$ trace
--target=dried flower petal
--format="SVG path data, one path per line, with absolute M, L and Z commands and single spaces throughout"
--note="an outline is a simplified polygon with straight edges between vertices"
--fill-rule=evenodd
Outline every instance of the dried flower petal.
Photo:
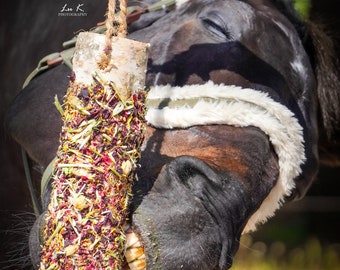
M 65 255 L 67 256 L 71 256 L 78 250 L 78 246 L 76 245 L 70 245 L 66 247 L 65 246 L 64 252 L 65 250 Z
M 72 205 L 73 203 L 74 207 L 80 211 L 87 207 L 89 204 L 85 196 L 81 195 L 77 197 L 72 200 Z

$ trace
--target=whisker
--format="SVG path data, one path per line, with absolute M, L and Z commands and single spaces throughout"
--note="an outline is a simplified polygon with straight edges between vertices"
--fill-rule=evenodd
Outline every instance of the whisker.
M 5 214 L 8 218 L 7 228 L 1 228 L 0 232 L 2 236 L 1 249 L 3 252 L 2 257 L 0 263 L 0 268 L 5 270 L 8 269 L 19 269 L 28 270 L 33 269 L 30 259 L 29 252 L 29 247 L 28 242 L 30 230 L 33 225 L 36 218 L 34 214 L 30 212 L 8 212 L 4 213 L 0 213 L 1 214 Z

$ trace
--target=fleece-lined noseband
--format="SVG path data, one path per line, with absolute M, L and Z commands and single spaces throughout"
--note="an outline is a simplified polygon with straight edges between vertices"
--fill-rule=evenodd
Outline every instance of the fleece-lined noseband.
M 275 150 L 279 160 L 279 177 L 276 184 L 260 207 L 249 220 L 245 228 L 244 232 L 254 231 L 258 223 L 263 223 L 274 214 L 284 201 L 285 196 L 289 196 L 295 185 L 294 180 L 301 172 L 301 166 L 305 161 L 304 142 L 302 128 L 292 112 L 286 107 L 270 98 L 266 93 L 251 89 L 227 85 L 217 85 L 211 82 L 201 85 L 192 85 L 180 87 L 162 86 L 156 86 L 151 89 L 148 95 L 147 102 L 148 111 L 146 117 L 148 124 L 158 128 L 172 129 L 177 128 L 186 128 L 197 125 L 224 124 L 240 127 L 254 126 L 259 128 L 267 135 Z

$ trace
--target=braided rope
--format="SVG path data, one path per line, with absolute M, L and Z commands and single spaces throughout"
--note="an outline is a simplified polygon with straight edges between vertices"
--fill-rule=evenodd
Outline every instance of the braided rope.
M 118 30 L 118 36 L 124 38 L 126 37 L 127 31 L 127 0 L 120 0 L 120 18 L 119 22 L 120 24 Z
M 98 63 L 99 68 L 103 70 L 108 70 L 111 68 L 110 64 L 112 45 L 111 47 L 112 37 L 117 36 L 123 38 L 125 38 L 127 34 L 127 0 L 120 0 L 119 10 L 120 8 L 119 18 L 116 17 L 116 0 L 108 0 L 108 6 L 106 14 L 106 18 L 105 22 L 106 30 L 105 36 L 106 38 L 104 51 L 100 61 Z M 116 25 L 117 21 L 119 24 L 119 26 Z

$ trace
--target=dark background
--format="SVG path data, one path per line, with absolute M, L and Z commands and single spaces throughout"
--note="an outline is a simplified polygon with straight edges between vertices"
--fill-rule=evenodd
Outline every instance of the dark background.
M 20 148 L 4 131 L 3 123 L 5 112 L 11 101 L 20 90 L 21 85 L 26 77 L 35 66 L 37 61 L 49 53 L 61 50 L 61 42 L 70 39 L 77 30 L 82 29 L 87 30 L 93 26 L 89 21 L 104 21 L 105 8 L 99 8 L 95 6 L 97 1 L 65 1 L 55 0 L 53 6 L 49 5 L 49 1 L 34 0 L 30 1 L 18 0 L 5 1 L 5 3 L 1 3 L 0 16 L 0 94 L 0 227 L 0 269 L 24 269 L 25 262 L 28 258 L 26 242 L 28 230 L 34 219 L 27 186 L 22 165 Z M 297 245 L 312 236 L 317 237 L 321 243 L 340 243 L 340 236 L 339 232 L 340 224 L 340 169 L 334 168 L 321 167 L 319 176 L 305 199 L 300 202 L 287 204 L 269 223 L 265 225 L 254 235 L 254 239 L 262 239 L 269 242 L 276 239 L 292 245 Z M 336 42 L 337 51 L 340 51 L 340 13 L 337 0 L 313 0 L 310 17 L 323 23 L 332 37 Z M 65 2 L 72 3 L 86 3 L 87 17 L 58 17 L 56 5 L 61 7 Z M 69 20 L 68 29 L 59 29 L 55 27 L 59 20 Z M 32 17 L 36 8 L 36 18 Z M 32 51 L 31 48 L 39 48 Z M 32 32 L 37 34 L 31 36 Z

